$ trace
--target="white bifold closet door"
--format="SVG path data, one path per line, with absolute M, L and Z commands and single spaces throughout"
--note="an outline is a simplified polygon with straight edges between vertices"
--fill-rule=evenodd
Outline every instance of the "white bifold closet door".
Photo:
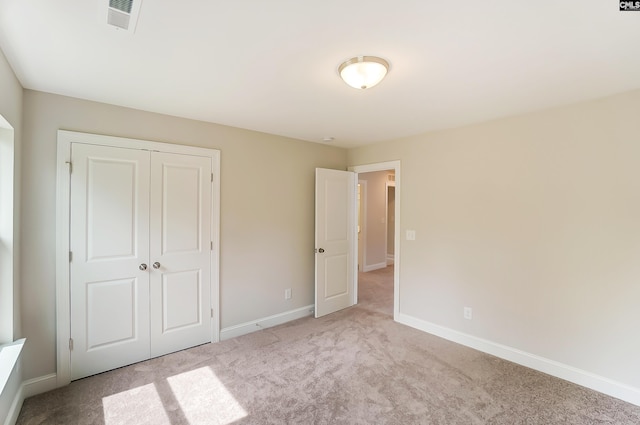
M 211 158 L 78 143 L 72 143 L 70 242 L 72 256 L 70 266 L 71 337 L 73 342 L 71 353 L 71 378 L 76 379 L 211 341 L 210 253 L 211 233 Z

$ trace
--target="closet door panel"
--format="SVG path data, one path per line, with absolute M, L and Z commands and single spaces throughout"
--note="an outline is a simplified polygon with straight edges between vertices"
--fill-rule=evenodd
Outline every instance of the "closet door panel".
M 151 163 L 150 222 L 150 261 L 152 265 L 150 286 L 151 308 L 151 356 L 157 356 L 211 341 L 211 297 L 210 290 L 211 268 L 211 158 L 159 152 L 152 152 Z
M 70 246 L 72 254 L 70 265 L 71 336 L 74 344 L 71 353 L 71 378 L 76 379 L 146 359 L 150 356 L 149 321 L 149 272 L 140 269 L 141 264 L 147 264 L 149 256 L 149 152 L 129 149 L 74 143 L 72 147 L 72 159 L 70 219 Z

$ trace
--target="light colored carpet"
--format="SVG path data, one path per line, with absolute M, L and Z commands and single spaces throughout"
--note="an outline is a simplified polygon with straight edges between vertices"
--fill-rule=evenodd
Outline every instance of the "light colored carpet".
M 640 408 L 549 376 L 441 339 L 393 322 L 392 267 L 360 275 L 360 304 L 320 319 L 307 318 L 216 344 L 208 344 L 73 382 L 69 386 L 27 399 L 18 420 L 19 424 L 394 424 L 640 424 Z

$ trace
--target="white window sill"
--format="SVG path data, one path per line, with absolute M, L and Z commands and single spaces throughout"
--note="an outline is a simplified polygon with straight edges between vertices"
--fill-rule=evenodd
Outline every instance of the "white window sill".
M 4 390 L 5 386 L 11 375 L 16 365 L 25 342 L 25 339 L 21 339 L 11 343 L 5 344 L 0 346 L 0 395 Z

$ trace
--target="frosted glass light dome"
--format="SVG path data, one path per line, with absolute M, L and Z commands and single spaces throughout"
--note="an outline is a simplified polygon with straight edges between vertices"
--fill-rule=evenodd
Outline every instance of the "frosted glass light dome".
M 340 65 L 338 70 L 341 77 L 349 86 L 358 89 L 365 89 L 370 88 L 380 83 L 387 73 L 389 66 L 388 62 L 382 58 L 371 56 L 359 56 L 348 60 Z

